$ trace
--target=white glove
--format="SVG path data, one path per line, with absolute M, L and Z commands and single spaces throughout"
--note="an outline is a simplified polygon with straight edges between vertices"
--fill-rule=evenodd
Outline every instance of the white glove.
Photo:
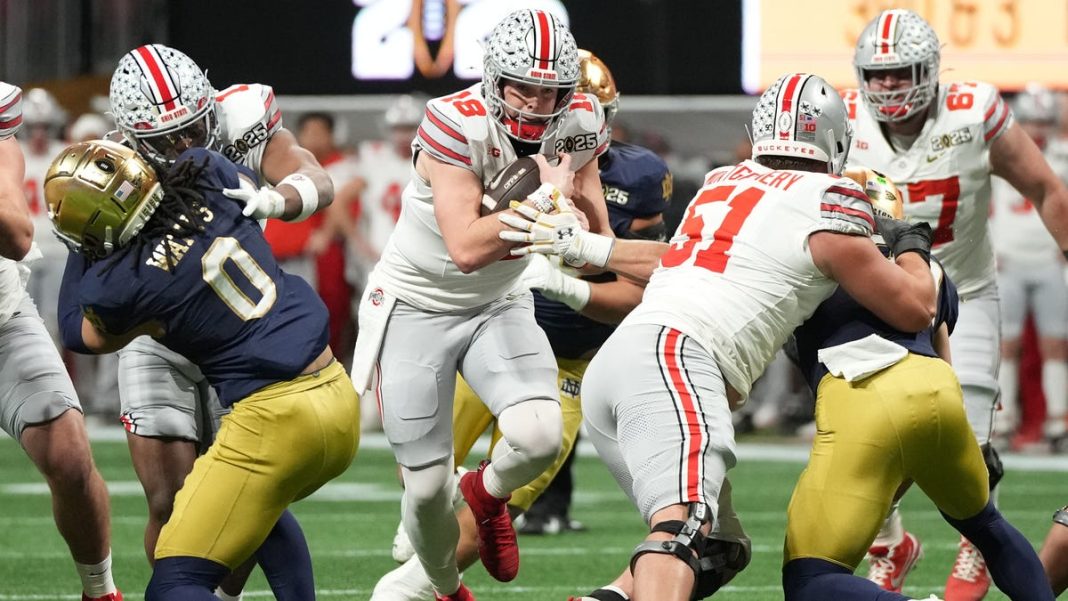
M 241 187 L 236 189 L 225 189 L 221 192 L 227 197 L 241 201 L 245 205 L 242 211 L 244 216 L 259 220 L 271 218 L 280 218 L 285 210 L 285 200 L 281 193 L 267 186 L 256 189 L 253 184 L 241 179 Z
M 539 290 L 546 298 L 563 303 L 576 312 L 581 311 L 589 302 L 591 295 L 591 287 L 589 282 L 569 275 L 563 272 L 558 258 L 554 260 L 538 254 L 534 254 L 529 258 L 527 266 L 520 277 L 520 285 L 526 288 Z
M 591 233 L 583 229 L 579 220 L 567 203 L 561 203 L 558 213 L 548 214 L 513 200 L 511 206 L 519 215 L 508 213 L 499 213 L 499 220 L 515 230 L 502 230 L 498 236 L 503 240 L 528 244 L 511 250 L 511 254 L 518 256 L 534 253 L 558 255 L 571 266 L 580 267 L 588 263 L 604 269 L 611 254 L 614 238 Z

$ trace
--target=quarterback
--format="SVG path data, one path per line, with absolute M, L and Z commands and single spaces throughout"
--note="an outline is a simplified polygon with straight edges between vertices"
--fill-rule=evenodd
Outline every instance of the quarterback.
M 254 173 L 205 148 L 192 148 L 179 155 L 176 163 L 160 175 L 133 150 L 116 143 L 99 141 L 72 145 L 52 164 L 45 190 L 56 231 L 77 253 L 68 264 L 63 293 L 77 299 L 83 318 L 62 322 L 64 339 L 68 346 L 91 352 L 113 352 L 143 334 L 152 335 L 170 349 L 198 365 L 225 407 L 232 407 L 209 450 L 196 461 L 175 498 L 173 511 L 155 543 L 153 575 L 145 595 L 148 600 L 217 599 L 212 593 L 224 577 L 253 554 L 291 502 L 303 498 L 349 467 L 358 444 L 358 400 L 350 381 L 327 347 L 327 310 L 307 283 L 278 269 L 258 223 L 220 191 L 242 188 L 256 190 Z M 290 202 L 286 210 L 296 212 L 300 206 Z
M 958 288 L 961 304 L 957 326 L 950 340 L 954 369 L 962 387 L 969 422 L 984 451 L 993 489 L 1002 475 L 1001 464 L 989 443 L 998 393 L 999 337 L 999 307 L 994 254 L 988 230 L 992 174 L 1001 177 L 1032 202 L 1061 250 L 1068 249 L 1068 189 L 1047 164 L 1040 150 L 1014 120 L 1012 112 L 994 87 L 982 82 L 939 82 L 940 43 L 932 27 L 913 11 L 897 9 L 881 12 L 860 34 L 853 59 L 860 89 L 842 92 L 855 133 L 849 159 L 851 165 L 871 167 L 885 174 L 901 188 L 907 220 L 928 223 L 934 230 L 934 253 Z M 899 591 L 908 571 L 920 556 L 919 540 L 904 530 L 897 510 L 893 509 L 871 550 L 869 576 L 888 590 Z M 956 563 L 946 582 L 946 601 L 975 601 L 983 598 L 990 582 L 981 554 L 962 537 Z
M 762 95 L 753 114 L 753 160 L 710 171 L 674 237 L 656 260 L 656 242 L 617 240 L 605 260 L 597 234 L 580 231 L 568 214 L 545 215 L 523 206 L 526 224 L 501 216 L 517 230 L 501 232 L 505 239 L 529 243 L 512 253 L 547 252 L 574 262 L 593 260 L 609 269 L 650 279 L 641 304 L 626 317 L 590 363 L 582 386 L 582 407 L 590 437 L 600 456 L 650 526 L 651 532 L 631 557 L 634 601 L 704 598 L 719 584 L 701 560 L 711 526 L 721 515 L 719 499 L 727 470 L 736 463 L 730 410 L 744 401 L 752 384 L 793 329 L 840 286 L 897 329 L 914 332 L 924 329 L 935 315 L 935 291 L 928 263 L 930 227 L 899 225 L 896 264 L 886 261 L 870 238 L 875 224 L 868 199 L 855 182 L 840 176 L 852 138 L 844 104 L 835 89 L 815 75 L 796 73 L 783 76 Z
M 539 10 L 519 10 L 507 15 L 493 30 L 486 45 L 483 81 L 454 94 L 429 101 L 414 143 L 414 167 L 397 226 L 370 276 L 359 310 L 359 333 L 353 365 L 354 383 L 360 391 L 372 386 L 382 409 L 384 429 L 401 469 L 405 486 L 403 524 L 438 596 L 452 601 L 473 598 L 459 580 L 455 551 L 459 533 L 452 502 L 454 487 L 452 413 L 456 372 L 460 372 L 495 416 L 503 437 L 493 448 L 492 461 L 462 478 L 459 486 L 479 525 L 479 555 L 490 574 L 502 582 L 515 578 L 519 565 L 518 547 L 506 506 L 512 492 L 533 480 L 556 460 L 561 446 L 561 413 L 556 385 L 557 369 L 548 340 L 534 320 L 532 295 L 516 286 L 528 262 L 509 255 L 510 245 L 497 237 L 504 227 L 495 215 L 479 216 L 485 187 L 499 171 L 519 157 L 533 155 L 540 165 L 543 186 L 535 196 L 545 202 L 573 189 L 578 204 L 589 216 L 589 228 L 610 234 L 595 158 L 607 149 L 607 134 L 600 105 L 594 97 L 573 98 L 579 74 L 577 47 L 568 29 L 553 15 Z M 551 168 L 545 157 L 561 157 Z

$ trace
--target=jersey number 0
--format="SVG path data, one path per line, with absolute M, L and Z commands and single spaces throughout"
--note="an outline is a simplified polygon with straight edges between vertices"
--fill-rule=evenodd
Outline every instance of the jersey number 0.
M 203 278 L 225 304 L 244 322 L 261 317 L 267 313 L 276 301 L 277 295 L 275 284 L 271 278 L 247 251 L 243 249 L 237 239 L 230 237 L 220 237 L 214 241 L 202 258 Z M 238 269 L 261 294 L 259 301 L 255 302 L 242 291 L 223 268 L 227 260 L 231 260 Z

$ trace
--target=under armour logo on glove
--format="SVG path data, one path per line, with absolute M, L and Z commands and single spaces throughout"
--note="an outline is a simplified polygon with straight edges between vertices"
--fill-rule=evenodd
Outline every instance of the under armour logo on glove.
M 568 227 L 568 228 L 561 229 L 556 232 L 559 241 L 563 241 L 570 238 L 574 236 L 574 232 L 573 228 Z

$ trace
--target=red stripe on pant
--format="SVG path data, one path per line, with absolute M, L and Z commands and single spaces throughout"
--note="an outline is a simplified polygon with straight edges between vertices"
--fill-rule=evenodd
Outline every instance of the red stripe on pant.
M 670 328 L 664 344 L 663 354 L 670 378 L 673 393 L 682 404 L 683 434 L 688 450 L 682 469 L 685 473 L 685 500 L 689 502 L 701 501 L 703 497 L 703 480 L 700 468 L 701 451 L 704 445 L 704 439 L 694 397 L 690 393 L 684 381 L 676 348 L 681 332 Z

